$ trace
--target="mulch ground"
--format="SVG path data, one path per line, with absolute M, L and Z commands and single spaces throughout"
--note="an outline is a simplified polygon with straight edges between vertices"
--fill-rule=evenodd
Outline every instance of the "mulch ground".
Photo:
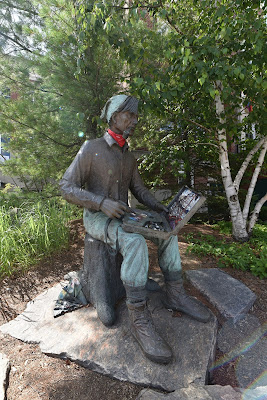
M 136 398 L 142 387 L 113 379 L 91 371 L 69 361 L 49 357 L 41 352 L 38 345 L 25 343 L 0 333 L 0 353 L 4 353 L 9 358 L 11 365 L 7 395 L 7 400 L 99 400 L 130 400 Z M 45 259 L 25 274 L 2 281 L 0 289 L 0 325 L 14 318 L 24 310 L 28 301 L 60 281 L 67 272 L 80 269 L 83 262 L 83 247 L 84 231 L 81 220 L 71 222 L 71 236 L 69 248 Z M 227 268 L 226 272 L 246 285 L 257 295 L 257 299 L 250 313 L 257 317 L 262 324 L 266 321 L 267 298 L 267 281 L 261 280 L 248 273 Z M 179 244 L 184 270 L 216 267 L 216 260 L 210 256 L 199 258 L 186 253 L 187 246 L 185 234 L 200 232 L 204 234 L 214 234 L 214 230 L 210 226 L 187 225 L 181 232 L 179 236 Z M 235 374 L 235 359 L 231 362 L 217 369 L 209 383 L 213 384 L 237 386 Z M 152 243 L 148 242 L 151 269 L 158 269 L 156 248 Z M 224 322 L 213 307 L 190 285 L 186 284 L 188 291 L 208 305 L 217 316 L 220 324 Z M 217 350 L 216 358 L 221 358 L 221 352 Z

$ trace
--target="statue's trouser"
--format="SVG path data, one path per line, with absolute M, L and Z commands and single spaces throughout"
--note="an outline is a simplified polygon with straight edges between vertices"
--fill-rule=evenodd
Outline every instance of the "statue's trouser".
M 138 234 L 125 232 L 121 227 L 122 222 L 116 219 L 111 221 L 107 228 L 107 222 L 108 218 L 103 212 L 93 212 L 86 210 L 84 212 L 84 225 L 86 230 L 91 236 L 108 244 L 114 249 L 116 249 L 116 243 L 118 240 L 119 250 L 123 257 L 123 261 L 121 267 L 121 279 L 125 285 L 135 287 L 144 287 L 147 281 L 149 264 L 147 243 L 142 235 Z M 158 246 L 158 254 L 159 264 L 166 280 L 171 281 L 175 281 L 181 279 L 181 262 L 178 244 L 177 236 L 172 236 L 166 240 L 154 238 L 149 239 Z

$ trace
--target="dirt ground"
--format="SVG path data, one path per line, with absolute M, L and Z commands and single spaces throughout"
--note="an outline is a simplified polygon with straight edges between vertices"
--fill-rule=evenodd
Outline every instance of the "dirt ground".
M 9 358 L 11 365 L 7 395 L 7 400 L 99 400 L 130 400 L 136 398 L 142 387 L 132 384 L 112 379 L 91 371 L 69 361 L 49 357 L 41 352 L 38 345 L 27 344 L 9 336 L 5 336 L 0 331 L 0 353 L 4 353 Z M 31 300 L 46 289 L 59 282 L 67 272 L 80 269 L 83 261 L 83 244 L 84 232 L 81 220 L 71 222 L 71 238 L 69 248 L 40 262 L 36 267 L 22 276 L 2 281 L 0 289 L 0 325 L 14 318 L 25 309 L 27 302 Z M 266 321 L 267 298 L 267 282 L 255 277 L 248 273 L 227 268 L 225 271 L 248 286 L 258 297 L 250 313 L 257 317 L 262 323 Z M 201 259 L 186 253 L 187 245 L 184 234 L 191 232 L 212 233 L 214 236 L 214 231 L 208 226 L 187 225 L 181 232 L 179 239 L 180 249 L 184 270 L 216 267 L 216 261 L 211 257 L 202 257 Z M 235 361 L 232 362 L 216 370 L 210 383 L 215 384 L 237 386 L 235 375 Z M 158 268 L 156 250 L 153 244 L 148 242 L 151 269 Z M 218 315 L 216 310 L 188 284 L 186 284 L 188 290 L 208 305 L 217 316 L 220 324 L 224 322 Z M 218 349 L 216 359 L 221 356 Z

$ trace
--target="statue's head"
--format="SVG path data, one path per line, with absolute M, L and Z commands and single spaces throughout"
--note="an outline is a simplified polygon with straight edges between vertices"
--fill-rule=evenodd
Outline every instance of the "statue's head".
M 138 100 L 132 96 L 122 95 L 115 95 L 108 100 L 103 109 L 101 114 L 101 118 L 106 120 L 111 128 L 115 133 L 120 134 L 126 139 L 130 135 L 132 135 L 136 125 L 138 121 Z

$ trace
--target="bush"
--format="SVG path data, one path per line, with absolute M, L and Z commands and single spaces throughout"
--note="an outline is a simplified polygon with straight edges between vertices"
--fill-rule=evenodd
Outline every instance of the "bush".
M 0 277 L 9 276 L 16 272 L 26 270 L 30 265 L 34 264 L 42 257 L 67 245 L 69 237 L 69 230 L 67 226 L 67 222 L 75 217 L 77 208 L 70 205 L 61 199 L 50 199 L 42 200 L 38 197 L 23 202 L 19 204 L 19 198 L 11 196 L 5 205 L 0 206 L 0 217 L 1 221 L 0 230 Z
M 214 226 L 215 229 L 220 229 L 220 233 L 230 236 L 220 240 L 212 235 L 206 235 L 200 234 L 196 237 L 192 235 L 188 235 L 187 237 L 191 243 L 190 244 L 188 250 L 200 255 L 211 255 L 217 258 L 218 262 L 218 267 L 222 268 L 227 266 L 244 271 L 249 271 L 254 275 L 263 279 L 267 277 L 267 266 L 266 262 L 267 256 L 267 248 L 266 244 L 267 240 L 267 226 L 257 224 L 254 228 L 252 237 L 249 242 L 243 243 L 233 242 L 229 242 L 231 233 L 231 223 L 221 222 Z

